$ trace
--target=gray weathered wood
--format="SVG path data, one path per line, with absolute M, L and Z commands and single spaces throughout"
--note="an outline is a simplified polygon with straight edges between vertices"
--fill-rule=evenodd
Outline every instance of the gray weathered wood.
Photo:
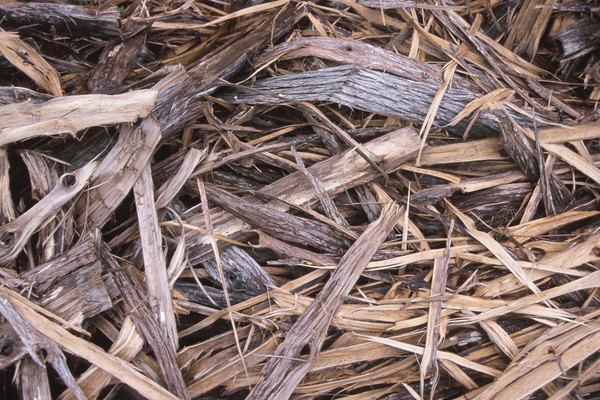
M 49 30 L 52 25 L 60 32 L 65 35 L 71 36 L 83 33 L 93 34 L 97 37 L 106 38 L 119 36 L 121 32 L 119 25 L 119 12 L 116 7 L 112 7 L 107 10 L 98 10 L 77 5 L 34 2 L 22 3 L 24 2 L 8 1 L 0 3 L 0 16 L 6 25 L 14 26 L 37 25 Z
M 352 65 L 346 65 L 307 72 L 262 79 L 257 81 L 250 86 L 240 86 L 223 97 L 234 104 L 281 104 L 301 102 L 330 102 L 369 112 L 393 117 L 422 124 L 440 86 L 434 79 L 417 81 Z M 479 97 L 480 93 L 469 89 L 451 86 L 445 94 L 436 114 L 434 125 L 445 126 L 470 102 Z M 498 133 L 497 125 L 487 112 L 481 112 L 469 135 L 478 136 L 490 136 Z M 462 137 L 469 123 L 467 118 L 454 125 L 447 128 Z M 515 120 L 526 126 L 532 125 L 527 118 L 513 113 Z M 540 121 L 537 126 L 542 126 L 544 121 Z
M 322 183 L 329 196 L 333 196 L 348 189 L 367 182 L 380 175 L 363 158 L 352 150 L 348 150 L 325 161 L 315 164 L 308 168 L 312 175 Z M 379 158 L 381 167 L 387 174 L 397 170 L 405 162 L 416 156 L 420 145 L 420 141 L 416 132 L 412 127 L 407 127 L 392 132 L 362 145 L 370 152 Z M 297 171 L 261 189 L 258 193 L 296 205 L 307 206 L 311 205 L 318 199 L 312 187 L 301 172 Z M 249 226 L 239 219 L 218 209 L 212 209 L 210 218 L 215 228 L 215 233 L 228 236 L 235 237 L 249 230 Z M 193 230 L 185 234 L 188 245 L 188 255 L 192 266 L 209 258 L 212 251 L 206 237 Z M 204 226 L 204 214 L 197 214 L 190 217 L 186 222 L 198 226 Z M 288 209 L 284 202 L 274 201 L 272 206 L 281 211 Z
M 266 292 L 269 287 L 277 286 L 272 279 L 248 253 L 236 246 L 231 246 L 224 249 L 220 252 L 220 258 L 224 276 L 229 290 L 228 294 L 239 292 L 251 295 L 257 295 Z M 220 278 L 217 265 L 214 259 L 210 259 L 203 263 L 204 268 L 212 279 L 216 282 L 220 282 Z

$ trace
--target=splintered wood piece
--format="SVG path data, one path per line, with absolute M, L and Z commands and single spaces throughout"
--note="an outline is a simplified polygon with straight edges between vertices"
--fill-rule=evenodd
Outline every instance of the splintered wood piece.
M 127 317 L 124 321 L 118 337 L 114 342 L 108 352 L 112 355 L 129 363 L 141 350 L 144 343 L 143 339 L 136 329 L 131 317 Z M 100 391 L 110 383 L 112 376 L 93 364 L 88 370 L 79 376 L 77 382 L 87 399 L 99 395 Z M 69 391 L 65 391 L 57 398 L 60 400 L 72 400 L 75 398 L 73 392 Z
M 35 268 L 20 275 L 20 285 L 28 289 L 39 298 L 36 302 L 48 310 L 74 325 L 81 326 L 83 321 L 111 308 L 112 303 L 109 284 L 103 276 L 103 270 L 95 243 L 96 238 L 89 235 L 67 252 Z M 6 329 L 6 325 L 0 325 L 2 348 L 15 352 L 19 350 L 12 347 L 16 339 L 14 333 Z
M 96 246 L 97 236 L 94 234 L 88 234 L 81 239 L 78 243 L 74 245 L 66 252 L 57 256 L 53 259 L 21 274 L 19 277 L 34 286 L 34 290 L 36 294 L 41 295 L 47 292 L 54 283 L 80 268 L 92 264 L 99 263 L 99 254 Z
M 169 398 L 176 397 L 182 399 L 190 399 L 182 374 L 176 363 L 176 354 L 171 339 L 164 334 L 164 331 L 151 308 L 150 299 L 143 295 L 140 284 L 128 269 L 115 272 L 116 283 L 121 293 L 127 312 L 133 320 L 137 329 L 143 336 L 152 349 L 159 365 L 163 379 L 168 388 L 175 396 L 170 394 Z M 114 267 L 119 268 L 118 264 L 110 254 L 105 254 L 103 258 L 110 265 Z
M 0 264 L 5 264 L 16 258 L 31 237 L 48 219 L 53 217 L 58 210 L 82 191 L 87 184 L 93 172 L 97 165 L 97 162 L 91 162 L 82 168 L 72 173 L 63 175 L 60 179 L 56 187 L 47 195 L 26 212 L 14 220 L 0 227 Z
M 157 86 L 163 90 L 152 113 L 158 120 L 164 131 L 163 135 L 167 137 L 189 125 L 202 114 L 206 102 L 203 95 L 213 92 L 222 83 L 218 81 L 227 79 L 240 70 L 257 52 L 289 30 L 299 11 L 292 6 L 286 5 L 277 14 L 266 13 L 254 26 L 238 34 L 240 39 L 232 41 L 223 47 L 219 47 L 202 58 L 188 73 L 183 71 L 179 74 L 175 74 L 162 80 Z
M 27 167 L 30 179 L 31 187 L 31 196 L 35 201 L 39 201 L 55 187 L 58 182 L 59 176 L 58 171 L 48 165 L 48 159 L 35 152 L 25 151 L 20 154 L 23 161 Z
M 15 211 L 11 195 L 10 184 L 10 179 L 9 175 L 10 165 L 6 151 L 0 147 L 0 224 L 4 224 L 15 219 Z
M 237 86 L 235 91 L 226 95 L 225 99 L 235 104 L 243 103 L 252 104 L 282 104 L 292 102 L 322 102 L 327 101 L 369 112 L 412 121 L 422 125 L 426 118 L 428 110 L 438 91 L 440 85 L 432 81 L 412 80 L 386 73 L 350 65 L 326 68 L 315 71 L 285 75 L 259 80 L 253 83 L 251 87 Z M 464 108 L 468 104 L 481 94 L 470 89 L 450 87 L 446 93 L 435 115 L 435 126 L 442 126 L 451 122 Z M 497 133 L 498 129 L 495 122 L 486 112 L 481 112 L 472 127 L 473 136 L 489 136 Z M 461 136 L 468 127 L 468 122 L 463 120 L 447 129 Z M 530 126 L 530 121 L 516 114 L 512 117 L 525 126 Z M 545 124 L 540 120 L 539 127 Z
M 33 90 L 21 87 L 10 87 L 0 86 L 0 106 L 28 101 L 35 103 L 40 103 L 45 102 L 54 98 L 52 96 L 34 91 Z
M 345 243 L 344 236 L 324 223 L 301 217 L 295 216 L 266 205 L 252 203 L 210 185 L 206 185 L 206 191 L 211 201 L 253 227 L 258 228 L 270 235 L 295 244 L 312 247 L 326 253 L 335 254 L 343 248 Z
M 294 246 L 290 244 L 277 239 L 268 235 L 263 232 L 259 232 L 260 237 L 259 244 L 261 246 L 269 249 L 275 252 L 281 256 L 289 259 L 301 261 L 308 261 L 316 265 L 335 265 L 335 260 L 333 257 L 318 253 L 299 247 Z
M 55 283 L 51 288 L 52 292 L 46 293 L 46 295 L 40 299 L 39 304 L 49 310 L 77 326 L 81 326 L 85 320 L 112 308 L 111 298 L 105 281 L 102 276 L 103 271 L 101 264 L 97 262 L 81 268 Z M 54 293 L 66 293 L 63 295 L 55 298 Z
M 273 280 L 257 262 L 247 253 L 242 249 L 236 246 L 229 246 L 221 251 L 219 256 L 228 287 L 230 291 L 238 292 L 242 292 L 249 295 L 258 295 L 266 292 L 269 287 L 275 287 L 276 285 Z M 215 260 L 211 259 L 202 264 L 209 275 L 215 282 L 219 282 L 220 278 L 217 265 Z
M 54 96 L 62 96 L 63 92 L 60 83 L 59 77 L 56 71 L 36 50 L 20 39 L 18 34 L 14 33 L 0 31 L 0 51 L 11 63 L 34 81 L 38 86 Z
M 215 308 L 213 307 L 228 308 L 228 303 L 225 294 L 222 290 L 207 286 L 200 287 L 197 283 L 178 282 L 174 284 L 174 290 L 179 294 L 184 296 L 188 301 L 208 307 Z M 238 292 L 232 291 L 228 293 L 229 304 L 235 305 L 255 297 L 247 292 Z
M 153 299 L 153 310 L 163 333 L 168 339 L 174 351 L 178 348 L 177 327 L 174 314 L 165 258 L 162 248 L 162 236 L 158 221 L 157 211 L 155 207 L 154 190 L 150 167 L 146 165 L 142 170 L 133 188 L 137 213 L 146 282 L 149 297 Z
M 125 122 L 135 122 L 140 118 L 148 115 L 156 102 L 157 94 L 155 90 L 147 89 L 116 95 L 88 95 L 70 96 L 52 99 L 45 103 L 40 104 L 25 102 L 0 106 L 0 119 L 3 123 L 0 129 L 0 146 L 10 143 L 39 136 L 57 135 L 66 133 L 74 135 L 80 130 L 94 126 L 115 124 Z
M 440 301 L 436 301 L 435 297 L 441 297 L 445 292 L 447 283 L 449 263 L 450 262 L 449 251 L 451 244 L 451 237 L 454 224 L 454 220 L 452 220 L 449 230 L 446 245 L 446 251 L 443 257 L 435 258 L 432 274 L 433 274 L 430 295 L 433 300 L 429 305 L 427 326 L 426 341 L 420 368 L 421 398 L 424 394 L 425 380 L 428 373 L 429 369 L 433 369 L 432 385 L 434 389 L 437 384 L 439 377 L 437 362 L 437 353 L 439 345 L 444 339 L 446 328 L 441 316 L 442 309 L 442 305 Z
M 260 379 L 247 398 L 251 400 L 268 399 L 288 399 L 296 387 L 306 375 L 320 350 L 331 320 L 358 279 L 366 265 L 380 245 L 394 227 L 403 210 L 391 202 L 383 208 L 380 218 L 371 224 L 367 228 L 344 255 L 332 275 L 316 298 L 315 302 L 303 313 L 286 336 L 283 342 L 278 346 L 273 358 L 269 359 L 262 370 Z M 307 345 L 309 352 L 307 359 L 300 359 L 302 352 Z
M 45 363 L 41 358 L 41 350 L 46 351 L 46 358 L 54 368 L 68 388 L 74 393 L 77 399 L 82 400 L 86 398 L 76 382 L 67 365 L 64 355 L 56 343 L 49 337 L 36 328 L 35 323 L 27 316 L 25 311 L 29 311 L 38 317 L 52 323 L 45 318 L 29 309 L 26 304 L 20 302 L 19 298 L 25 301 L 20 295 L 6 288 L 0 288 L 0 312 L 6 320 L 10 323 L 16 334 L 24 344 L 31 358 L 38 366 L 43 367 Z
M 369 181 L 379 175 L 363 158 L 351 149 L 341 154 L 329 158 L 308 168 L 311 174 L 322 183 L 329 196 L 334 196 L 338 193 Z M 365 144 L 364 147 L 381 160 L 381 167 L 387 174 L 397 170 L 405 162 L 416 156 L 420 145 L 417 133 L 413 128 L 409 127 L 397 130 Z M 318 199 L 312 187 L 301 172 L 297 171 L 263 188 L 259 192 L 274 198 L 297 205 L 309 205 Z M 236 235 L 246 229 L 244 223 L 240 220 L 227 215 L 223 215 L 219 210 L 213 210 L 210 215 L 216 233 L 228 236 Z M 210 250 L 207 239 L 192 230 L 187 237 L 189 260 L 194 264 L 206 257 Z M 187 221 L 192 225 L 204 226 L 204 215 L 195 215 Z M 276 200 L 272 206 L 281 211 L 286 211 L 287 205 Z
M 160 188 L 156 192 L 156 209 L 160 210 L 168 206 L 172 200 L 176 197 L 186 182 L 192 175 L 197 166 L 206 158 L 206 152 L 191 147 L 180 164 L 179 162 L 179 169 L 175 174 L 170 176 Z
M 28 357 L 21 361 L 19 368 L 19 376 L 18 381 L 21 389 L 22 397 L 25 398 L 44 400 L 50 400 L 52 399 L 47 371 L 45 367 L 38 364 Z
M 147 29 L 142 25 L 131 23 L 125 25 L 129 28 L 124 34 L 125 40 L 119 40 L 110 46 L 106 46 L 102 53 L 98 62 L 91 73 L 87 85 L 90 93 L 109 93 L 118 88 L 136 65 L 137 60 L 144 49 L 147 33 Z
M 44 262 L 52 258 L 58 253 L 63 253 L 71 243 L 73 236 L 73 219 L 61 208 L 52 220 L 45 224 L 38 234 L 38 248 L 43 249 L 38 256 L 40 261 Z M 59 172 L 53 162 L 39 153 L 28 151 L 21 152 L 21 158 L 27 167 L 30 179 L 31 189 L 31 195 L 34 200 L 39 201 L 55 187 L 59 180 Z
M 10 302 L 14 308 L 31 327 L 28 331 L 40 338 L 45 337 L 50 345 L 57 345 L 69 352 L 88 361 L 109 373 L 117 380 L 126 384 L 147 398 L 156 400 L 163 399 L 177 400 L 178 398 L 151 380 L 124 361 L 105 352 L 99 347 L 87 341 L 72 334 L 62 327 L 35 311 L 23 297 L 5 288 L 0 288 L 0 302 Z M 78 399 L 86 398 L 76 384 L 72 389 L 79 390 Z M 44 343 L 43 339 L 38 339 L 35 343 Z
M 128 194 L 141 173 L 142 169 L 146 166 L 160 140 L 161 132 L 159 125 L 153 118 L 147 118 L 135 126 L 121 125 L 119 139 L 112 149 L 100 163 L 92 177 L 92 187 L 80 201 L 78 206 L 83 210 L 78 219 L 78 225 L 90 229 L 103 226 L 109 219 L 114 211 Z
M 119 11 L 113 6 L 106 10 L 97 10 L 78 5 L 38 2 L 23 3 L 9 0 L 0 3 L 0 17 L 12 24 L 23 26 L 30 25 L 39 25 L 46 29 L 53 26 L 64 35 L 73 36 L 78 36 L 84 33 L 106 38 L 119 36 L 121 32 L 119 25 Z
M 254 61 L 259 65 L 274 60 L 285 60 L 310 56 L 328 59 L 343 64 L 353 64 L 374 70 L 383 71 L 414 81 L 431 81 L 439 85 L 443 83 L 443 71 L 435 65 L 420 62 L 400 54 L 394 53 L 364 42 L 348 38 L 309 37 L 311 38 L 299 38 L 293 41 L 283 43 L 263 53 Z M 480 89 L 465 79 L 459 78 L 454 82 L 476 91 Z
M 525 53 L 529 59 L 533 59 L 537 51 L 540 41 L 550 19 L 552 12 L 552 7 L 539 7 L 542 5 L 550 5 L 556 1 L 552 0 L 526 0 L 521 6 L 516 18 L 509 31 L 504 44 L 508 49 L 515 47 L 515 53 L 521 54 Z
M 540 169 L 533 144 L 523 133 L 518 130 L 505 109 L 500 109 L 493 114 L 498 121 L 498 125 L 502 140 L 502 147 L 519 166 L 525 175 L 532 181 L 538 181 L 540 174 Z

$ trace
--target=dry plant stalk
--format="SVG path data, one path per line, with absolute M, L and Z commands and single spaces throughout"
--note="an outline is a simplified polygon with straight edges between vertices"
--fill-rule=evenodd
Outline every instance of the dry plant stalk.
M 345 254 L 340 261 L 335 271 L 316 298 L 312 305 L 299 317 L 295 324 L 287 334 L 283 342 L 278 346 L 273 358 L 269 360 L 263 369 L 261 378 L 248 396 L 249 399 L 288 399 L 298 384 L 304 377 L 310 368 L 320 350 L 328 328 L 333 317 L 360 276 L 366 265 L 381 243 L 393 228 L 403 211 L 400 207 L 392 203 L 383 207 L 380 218 L 372 223 L 367 228 Z M 306 360 L 300 358 L 306 346 L 309 352 Z
M 600 1 L 489 1 L 319 0 L 312 2 L 273 0 L 265 2 L 88 2 L 84 4 L 0 2 L 0 391 L 4 397 L 113 398 L 274 398 L 370 400 L 435 399 L 594 399 L 600 394 L 599 361 L 600 254 L 599 249 L 600 71 Z
M 55 69 L 47 62 L 30 46 L 21 40 L 17 34 L 8 32 L 0 31 L 0 53 L 10 61 L 14 65 L 32 79 L 38 86 L 54 96 L 61 96 L 63 92 L 60 84 L 59 77 Z

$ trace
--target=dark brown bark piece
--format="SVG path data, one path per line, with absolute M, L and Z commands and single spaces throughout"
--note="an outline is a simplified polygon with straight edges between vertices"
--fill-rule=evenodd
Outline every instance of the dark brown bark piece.
M 6 24 L 14 26 L 37 25 L 45 29 L 56 28 L 61 34 L 69 36 L 83 33 L 90 34 L 103 38 L 119 36 L 121 32 L 119 25 L 119 12 L 116 7 L 112 7 L 107 10 L 97 10 L 78 5 L 29 2 L 27 3 L 9 1 L 0 3 L 0 18 L 4 19 Z
M 143 335 L 153 351 L 168 389 L 174 394 L 182 399 L 191 399 L 180 371 L 177 365 L 175 351 L 169 340 L 164 334 L 149 305 L 148 300 L 135 277 L 130 272 L 125 269 L 121 270 L 118 264 L 110 254 L 104 254 L 102 258 L 112 267 L 119 270 L 115 272 L 116 283 L 121 293 L 125 307 L 127 311 L 134 321 L 139 332 Z
M 138 59 L 144 48 L 147 34 L 147 30 L 143 25 L 131 23 L 124 33 L 125 39 L 116 41 L 105 47 L 98 62 L 90 74 L 87 85 L 90 93 L 106 93 L 110 94 L 118 91 L 118 89 L 132 69 L 136 66 Z
M 302 102 L 330 102 L 361 110 L 422 124 L 440 85 L 433 80 L 423 80 L 415 81 L 390 74 L 349 65 L 328 68 L 302 73 L 291 74 L 258 80 L 249 87 L 238 86 L 235 90 L 223 97 L 232 103 L 263 104 L 269 105 Z M 434 125 L 443 126 L 447 124 L 472 101 L 481 94 L 468 89 L 450 87 L 445 94 L 436 114 Z M 482 112 L 475 122 L 471 131 L 473 136 L 490 136 L 499 132 L 495 122 L 488 113 Z M 469 120 L 463 120 L 457 124 L 447 128 L 461 137 L 468 125 Z M 512 115 L 518 122 L 529 127 L 531 123 L 519 115 Z M 538 126 L 544 126 L 541 121 Z
M 227 307 L 227 301 L 224 293 L 222 290 L 207 286 L 200 288 L 196 283 L 178 282 L 174 286 L 175 290 L 186 297 L 191 302 L 200 304 L 212 308 L 216 307 L 225 308 Z M 255 296 L 247 292 L 228 291 L 228 297 L 231 305 L 238 304 Z
M 306 262 L 305 261 L 311 262 L 316 265 L 331 265 L 335 264 L 335 258 L 330 256 L 318 253 L 289 244 L 259 231 L 260 239 L 260 245 L 273 251 L 280 255 L 282 258 Z
M 53 96 L 37 92 L 30 89 L 25 88 L 21 87 L 12 87 L 0 86 L 0 106 L 9 104 L 22 102 L 29 101 L 36 103 L 42 103 L 47 101 L 53 98 Z
M 345 246 L 345 239 L 343 235 L 322 223 L 286 213 L 265 205 L 252 203 L 210 185 L 206 185 L 206 190 L 210 200 L 219 206 L 250 225 L 282 240 L 297 244 L 314 248 L 326 253 L 335 254 Z
M 343 191 L 367 182 L 379 175 L 366 161 L 351 149 L 343 153 L 313 165 L 308 169 L 324 186 L 331 197 Z M 420 145 L 417 133 L 412 127 L 406 127 L 389 133 L 362 145 L 381 160 L 381 167 L 387 174 L 397 170 L 405 162 L 416 156 Z M 297 171 L 263 188 L 259 192 L 269 197 L 303 206 L 309 206 L 315 203 L 317 198 L 310 184 L 304 177 L 301 172 Z M 240 220 L 220 210 L 213 210 L 210 217 L 215 229 L 215 233 L 224 234 L 234 237 L 247 230 L 247 226 Z M 185 237 L 188 244 L 188 254 L 192 265 L 207 258 L 212 250 L 205 238 L 196 232 L 191 232 Z M 204 226 L 204 217 L 201 213 L 188 219 L 188 223 L 200 226 Z M 276 202 L 277 207 L 284 207 L 280 202 Z
M 282 60 L 311 56 L 334 61 L 344 65 L 352 64 L 369 69 L 389 73 L 411 81 L 435 84 L 439 86 L 443 85 L 443 69 L 435 65 L 424 63 L 361 41 L 345 38 L 332 38 L 317 37 L 313 38 L 302 38 L 281 44 L 263 53 L 255 62 L 259 64 L 275 58 Z M 480 88 L 466 79 L 458 76 L 453 79 L 453 87 L 465 89 L 477 93 L 481 92 Z
M 276 286 L 273 280 L 247 252 L 236 246 L 231 246 L 224 249 L 220 252 L 220 256 L 221 264 L 229 293 L 242 292 L 249 295 L 258 295 L 267 291 L 269 287 Z M 220 282 L 220 278 L 217 265 L 215 260 L 211 259 L 203 263 L 204 268 L 212 279 L 216 282 Z

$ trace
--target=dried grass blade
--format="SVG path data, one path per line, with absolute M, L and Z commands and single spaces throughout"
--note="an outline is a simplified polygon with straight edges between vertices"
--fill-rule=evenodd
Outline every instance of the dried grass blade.
M 306 177 L 313 187 L 316 195 L 319 199 L 322 206 L 327 216 L 338 224 L 348 229 L 349 225 L 335 205 L 333 201 L 326 191 L 323 185 L 306 167 L 302 159 L 293 146 L 292 145 L 291 150 L 299 169 Z
M 559 286 L 515 300 L 503 306 L 487 311 L 483 312 L 477 316 L 464 318 L 471 322 L 480 321 L 501 316 L 518 310 L 524 307 L 550 300 L 550 299 L 576 291 L 594 288 L 600 286 L 600 271 L 596 271 L 586 276 L 570 282 L 563 285 Z M 569 317 L 570 313 L 562 311 L 563 319 L 571 320 L 574 317 Z
M 224 294 L 230 321 L 231 322 L 237 350 L 245 375 L 248 376 L 248 371 L 245 359 L 245 356 L 241 346 L 237 329 L 231 308 L 231 304 L 228 291 L 229 286 L 225 278 L 221 257 L 215 237 L 213 235 L 213 228 L 208 203 L 208 199 L 204 183 L 201 179 L 196 178 L 202 206 L 209 238 L 218 271 L 219 278 Z
M 443 98 L 447 90 L 451 83 L 458 64 L 453 61 L 448 64 L 444 70 L 444 81 L 432 99 L 431 104 L 423 121 L 421 129 L 418 136 L 421 137 L 421 146 L 416 161 L 416 165 L 420 167 L 420 160 L 422 152 L 425 147 L 427 138 Z
M 477 397 L 478 400 L 504 399 L 509 400 L 527 398 L 534 392 L 565 373 L 571 368 L 582 362 L 600 350 L 600 333 L 598 324 L 595 320 L 591 327 L 581 327 L 588 333 L 576 342 L 561 346 L 558 342 L 554 341 L 557 345 L 555 353 L 542 356 L 536 353 L 522 361 L 522 365 L 528 366 L 528 368 L 517 367 L 504 372 L 502 379 L 498 380 Z
M 507 229 L 512 238 L 522 243 L 549 232 L 569 224 L 585 220 L 600 214 L 600 211 L 580 211 L 572 210 L 556 215 L 537 219 L 520 225 L 508 227 Z
M 449 208 L 462 222 L 471 236 L 482 244 L 496 256 L 515 276 L 521 283 L 535 293 L 539 293 L 540 291 L 535 284 L 527 275 L 520 265 L 514 260 L 507 250 L 490 235 L 476 229 L 475 224 L 471 218 L 464 214 L 449 202 L 446 202 Z
M 90 362 L 110 374 L 119 381 L 127 385 L 149 399 L 162 400 L 166 399 L 177 400 L 172 394 L 139 372 L 126 362 L 105 352 L 100 348 L 85 340 L 73 335 L 52 321 L 37 313 L 27 305 L 27 301 L 17 294 L 11 292 L 5 288 L 0 288 L 0 293 L 8 298 L 19 312 L 31 325 L 37 331 L 69 352 Z
M 181 189 L 185 183 L 192 175 L 196 166 L 206 158 L 206 151 L 202 151 L 194 148 L 191 148 L 188 152 L 175 175 L 156 191 L 156 208 L 161 209 L 168 206 L 169 204 Z
M 244 8 L 244 9 L 230 13 L 224 16 L 215 19 L 211 21 L 204 24 L 199 24 L 194 26 L 193 29 L 200 28 L 204 28 L 216 25 L 234 19 L 244 16 L 263 12 L 286 5 L 291 0 L 277 0 L 267 3 L 263 4 L 259 4 Z
M 578 154 L 561 144 L 551 144 L 542 142 L 541 144 L 543 148 L 551 154 L 562 160 L 587 176 L 595 182 L 600 184 L 600 169 Z
M 60 82 L 60 77 L 54 68 L 32 47 L 20 39 L 18 34 L 10 32 L 0 31 L 0 51 L 13 65 L 24 73 L 29 77 L 41 88 L 55 96 L 62 96 L 63 92 Z
M 430 293 L 431 301 L 429 305 L 429 309 L 427 325 L 426 341 L 420 368 L 421 397 L 424 397 L 425 382 L 425 378 L 430 367 L 433 369 L 432 386 L 431 392 L 433 397 L 438 377 L 437 356 L 438 346 L 444 338 L 443 332 L 446 331 L 442 325 L 442 316 L 441 318 L 442 306 L 441 301 L 434 299 L 444 294 L 447 282 L 450 257 L 451 237 L 454 226 L 454 220 L 452 220 L 448 229 L 446 247 L 443 257 L 437 258 L 435 260 L 432 273 L 433 274 Z
M 355 283 L 380 244 L 390 232 L 401 215 L 401 210 L 397 205 L 390 203 L 383 208 L 380 218 L 371 224 L 367 228 L 354 244 L 342 258 L 338 266 L 316 299 L 295 323 L 275 352 L 275 358 L 271 358 L 264 367 L 259 381 L 248 396 L 249 400 L 266 400 L 275 398 L 283 400 L 289 398 L 298 384 L 308 372 L 321 348 L 329 324 Z M 310 352 L 306 361 L 296 362 L 305 346 L 309 346 Z
M 437 356 L 439 360 L 448 360 L 465 368 L 485 374 L 493 377 L 497 377 L 501 376 L 501 371 L 469 360 L 456 354 L 444 351 L 438 351 Z M 357 336 L 369 341 L 382 344 L 418 355 L 424 355 L 424 348 L 419 346 L 405 343 L 392 339 L 382 337 L 366 336 L 368 335 L 357 334 Z
M 118 338 L 114 342 L 109 350 L 110 354 L 129 363 L 141 350 L 144 344 L 144 340 L 136 329 L 131 317 L 126 317 L 120 330 Z M 112 376 L 93 364 L 88 370 L 79 376 L 77 382 L 88 399 L 99 395 L 102 389 L 110 383 Z M 60 400 L 73 400 L 74 396 L 73 391 L 65 391 L 57 398 Z
M 74 394 L 77 399 L 82 400 L 86 398 L 69 369 L 64 355 L 55 343 L 44 336 L 34 329 L 32 329 L 32 325 L 29 320 L 23 316 L 11 296 L 20 296 L 9 289 L 5 289 L 0 294 L 0 312 L 12 326 L 19 338 L 24 344 L 31 358 L 27 361 L 33 362 L 45 372 L 45 364 L 40 357 L 42 349 L 46 351 L 46 360 L 52 364 L 65 384 Z

